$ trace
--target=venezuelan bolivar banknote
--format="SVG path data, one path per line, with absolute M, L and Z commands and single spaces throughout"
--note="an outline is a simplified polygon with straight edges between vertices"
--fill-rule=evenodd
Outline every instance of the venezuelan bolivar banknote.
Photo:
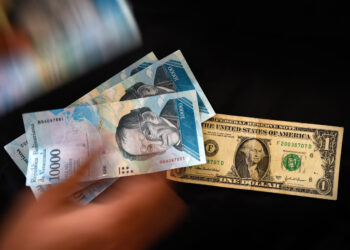
M 105 179 L 97 181 L 85 182 L 80 183 L 80 190 L 77 191 L 72 194 L 70 198 L 82 204 L 88 204 L 117 180 L 117 178 L 111 178 L 109 179 Z M 42 193 L 52 186 L 52 185 L 49 184 L 47 185 L 29 186 L 32 190 L 35 197 L 35 198 L 39 198 Z
M 83 103 L 88 104 L 92 103 L 92 98 L 96 97 L 99 93 L 116 84 L 125 79 L 131 75 L 143 70 L 153 63 L 157 61 L 157 59 L 153 52 L 151 52 L 125 69 L 120 72 L 100 85 L 95 89 L 94 89 L 67 107 L 75 106 Z M 25 176 L 27 172 L 28 156 L 28 145 L 25 134 L 17 138 L 5 146 L 4 148 L 21 171 L 22 171 Z M 101 192 L 110 185 L 110 180 L 106 180 L 106 184 L 107 185 L 103 186 L 103 182 L 100 182 L 94 186 L 91 183 L 85 191 L 86 195 L 81 194 L 76 197 L 86 197 L 81 201 L 84 203 L 93 199 L 93 194 L 96 194 L 96 190 L 102 190 Z M 49 187 L 41 186 L 35 186 L 31 187 L 35 197 L 39 196 Z M 94 188 L 89 190 L 89 187 L 93 187 Z
M 343 135 L 343 128 L 339 127 L 280 121 L 250 118 L 218 114 L 214 117 L 202 124 L 207 163 L 202 165 L 168 171 L 167 178 L 175 181 L 231 188 L 251 190 L 335 200 L 337 195 L 341 150 Z
M 86 204 L 90 202 L 106 189 L 118 179 L 116 178 L 112 178 L 110 179 L 106 179 L 94 182 L 89 182 L 81 183 L 81 189 L 73 194 L 72 197 L 73 199 L 82 204 Z M 53 185 L 38 185 L 36 186 L 30 186 L 31 189 L 35 197 L 35 198 L 39 198 L 39 196 L 49 188 Z M 19 168 L 26 177 L 27 167 L 27 166 L 23 167 L 25 168 Z
M 193 74 L 183 55 L 180 50 L 175 52 L 151 65 L 144 70 L 132 76 L 108 89 L 96 98 L 93 100 L 97 103 L 114 102 L 135 99 L 144 97 L 190 90 L 195 89 L 197 93 L 198 104 L 200 113 L 201 121 L 202 122 L 215 115 L 215 113 L 212 107 Z
M 196 165 L 205 163 L 204 146 L 200 121 L 197 96 L 196 91 L 193 90 L 119 102 L 94 105 L 83 105 L 62 109 L 24 114 L 23 117 L 29 149 L 27 177 L 27 185 L 40 185 L 57 183 L 63 181 L 73 174 L 92 152 L 103 147 L 103 151 L 84 177 L 82 181 L 91 181 L 106 178 L 112 178 L 137 174 L 148 173 L 182 167 Z
M 148 67 L 154 63 L 158 60 L 154 53 L 152 52 L 151 52 L 122 71 L 117 74 L 98 86 L 94 89 L 80 98 L 75 102 L 71 105 L 86 104 L 94 104 L 92 100 L 98 96 L 103 92 L 108 89 L 116 85 L 124 80 Z

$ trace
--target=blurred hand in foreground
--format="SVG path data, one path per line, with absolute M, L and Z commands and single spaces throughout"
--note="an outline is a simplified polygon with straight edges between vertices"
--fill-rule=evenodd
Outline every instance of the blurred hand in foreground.
M 124 177 L 117 181 L 94 201 L 88 205 L 80 205 L 73 201 L 68 194 L 79 189 L 79 181 L 83 172 L 90 166 L 91 159 L 73 176 L 68 180 L 51 188 L 40 197 L 36 203 L 28 193 L 18 200 L 2 229 L 0 249 L 7 250 L 29 250 L 82 249 L 86 250 L 93 249 L 143 249 L 151 247 L 154 243 L 181 222 L 186 212 L 186 205 L 167 184 L 165 179 L 157 174 L 149 174 L 140 176 Z

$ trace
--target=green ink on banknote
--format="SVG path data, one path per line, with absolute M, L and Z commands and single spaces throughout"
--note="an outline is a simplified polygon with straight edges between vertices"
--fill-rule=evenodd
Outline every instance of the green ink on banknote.
M 301 160 L 299 156 L 295 154 L 289 154 L 283 158 L 283 164 L 287 170 L 292 171 L 294 171 L 300 168 L 301 164 Z
M 224 165 L 224 161 L 220 160 L 215 160 L 207 159 L 207 164 L 218 165 L 222 165 L 220 166 Z

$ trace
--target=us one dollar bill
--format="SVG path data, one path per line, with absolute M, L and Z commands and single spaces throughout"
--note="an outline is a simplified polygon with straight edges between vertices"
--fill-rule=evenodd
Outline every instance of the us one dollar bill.
M 167 179 L 182 182 L 232 188 L 276 193 L 335 200 L 337 195 L 341 150 L 343 135 L 343 128 L 339 127 L 280 121 L 233 116 L 219 114 L 202 124 L 207 164 L 167 171 Z
M 123 70 L 111 78 L 101 84 L 96 88 L 92 90 L 67 107 L 70 107 L 82 104 L 91 104 L 94 102 L 92 100 L 105 90 L 124 80 L 131 75 L 141 71 L 146 68 L 153 63 L 157 61 L 156 55 L 152 52 L 145 56 Z M 4 147 L 7 152 L 12 159 L 24 175 L 27 175 L 28 155 L 29 149 L 25 134 L 19 137 L 12 141 Z M 82 203 L 87 203 L 89 202 L 98 195 L 98 191 L 102 192 L 104 190 L 113 183 L 109 180 L 101 181 L 97 184 L 90 183 L 87 188 L 83 190 L 78 195 L 74 196 L 79 198 Z M 30 187 L 33 193 L 36 198 L 40 196 L 50 186 L 40 185 L 35 186 Z
M 198 104 L 200 113 L 201 122 L 206 120 L 215 115 L 215 113 L 212 107 L 193 74 L 183 55 L 180 50 L 175 52 L 149 66 L 144 70 L 134 75 L 106 90 L 94 100 L 97 103 L 114 102 L 134 99 L 163 94 L 185 91 L 194 89 L 197 93 Z
M 127 101 L 94 105 L 80 105 L 63 109 L 24 114 L 23 117 L 29 149 L 27 180 L 26 184 L 33 186 L 58 183 L 64 181 L 78 169 L 91 153 L 103 147 L 103 151 L 84 177 L 82 181 L 93 181 L 105 178 L 110 178 L 161 171 L 180 167 L 191 166 L 205 163 L 204 146 L 198 106 L 197 94 L 195 90 L 161 95 Z

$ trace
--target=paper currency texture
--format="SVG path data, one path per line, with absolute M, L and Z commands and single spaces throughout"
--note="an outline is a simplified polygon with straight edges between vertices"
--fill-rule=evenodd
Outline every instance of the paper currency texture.
M 75 106 L 81 104 L 91 104 L 93 98 L 99 95 L 102 91 L 107 89 L 113 86 L 133 74 L 133 72 L 137 72 L 141 71 L 156 61 L 157 59 L 153 52 L 151 52 L 142 58 L 126 68 L 111 78 L 101 84 L 96 88 L 92 90 L 74 102 L 68 107 Z M 27 172 L 28 158 L 28 145 L 25 134 L 17 138 L 8 144 L 4 147 L 7 152 L 25 176 Z M 80 192 L 80 194 L 75 197 L 78 197 L 82 203 L 87 203 L 94 199 L 98 195 L 99 191 L 103 191 L 113 183 L 109 180 L 105 180 L 107 181 L 102 181 L 95 185 L 90 185 L 85 189 Z M 39 197 L 48 187 L 39 185 L 31 187 L 32 190 L 35 197 Z
M 175 52 L 151 65 L 144 70 L 128 78 L 103 92 L 100 96 L 93 100 L 97 103 L 114 102 L 119 101 L 128 100 L 168 93 L 180 92 L 195 89 L 197 93 L 198 104 L 200 113 L 201 122 L 206 120 L 215 115 L 215 113 L 212 107 L 193 74 L 184 57 L 179 50 Z
M 157 59 L 153 52 L 151 52 L 119 73 L 114 76 L 103 83 L 68 106 L 69 107 L 75 106 L 81 104 L 88 104 L 92 103 L 92 98 L 96 97 L 99 93 L 99 90 L 105 89 L 108 87 L 112 87 L 113 85 L 118 83 L 122 80 L 130 76 L 133 71 L 137 71 L 138 72 L 158 60 Z M 4 147 L 6 151 L 22 172 L 25 173 L 27 172 L 28 156 L 28 145 L 25 134 L 23 134 L 17 138 L 6 145 Z
M 151 52 L 131 65 L 101 84 L 91 91 L 80 98 L 75 102 L 71 105 L 86 104 L 94 104 L 93 99 L 97 97 L 103 92 L 112 87 L 113 87 L 124 80 L 148 67 L 158 60 L 154 53 L 152 52 Z
M 37 185 L 57 183 L 66 179 L 76 171 L 92 152 L 103 147 L 103 152 L 85 177 L 87 181 L 138 174 L 148 173 L 205 163 L 205 157 L 202 130 L 199 117 L 198 103 L 196 92 L 193 90 L 119 102 L 94 105 L 82 105 L 63 109 L 25 114 L 23 116 L 29 148 L 29 153 L 27 177 L 27 185 Z
M 207 164 L 167 171 L 167 179 L 183 182 L 233 188 L 268 192 L 334 200 L 337 199 L 337 195 L 341 148 L 343 136 L 343 128 L 338 127 L 250 118 L 218 114 L 203 124 L 203 135 L 207 160 Z

